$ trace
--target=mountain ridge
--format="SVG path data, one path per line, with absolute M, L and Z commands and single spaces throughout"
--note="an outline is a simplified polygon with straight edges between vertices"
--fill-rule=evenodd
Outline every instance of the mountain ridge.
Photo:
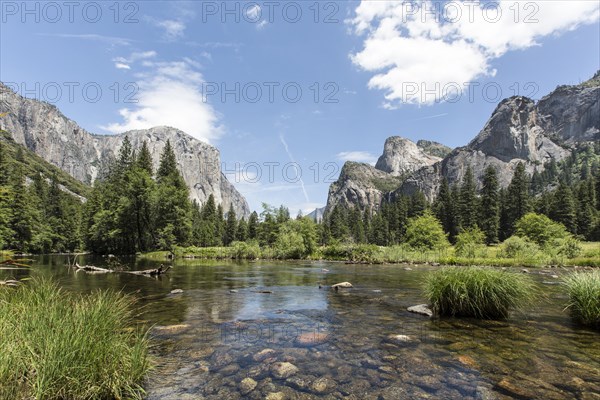
M 232 205 L 238 217 L 247 217 L 251 214 L 246 200 L 227 179 L 221 170 L 220 153 L 218 149 L 193 137 L 178 129 L 164 126 L 126 132 L 116 135 L 101 135 L 89 132 L 81 127 L 73 120 L 64 115 L 55 105 L 18 95 L 0 81 L 0 93 L 2 100 L 0 104 L 0 113 L 6 113 L 0 120 L 0 129 L 10 132 L 14 141 L 32 151 L 46 161 L 58 167 L 76 179 L 90 186 L 104 173 L 118 152 L 126 135 L 135 149 L 141 148 L 142 142 L 146 140 L 152 156 L 154 167 L 158 166 L 159 158 L 167 140 L 171 140 L 180 170 L 190 190 L 190 198 L 203 204 L 212 193 L 217 204 L 222 204 L 225 211 Z

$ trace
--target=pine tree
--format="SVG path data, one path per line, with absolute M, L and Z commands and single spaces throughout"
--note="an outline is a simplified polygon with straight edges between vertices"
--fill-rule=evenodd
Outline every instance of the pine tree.
M 131 166 L 133 162 L 133 151 L 131 143 L 127 135 L 125 137 L 119 151 L 119 155 L 117 161 L 117 170 L 119 175 L 124 174 Z
M 254 211 L 253 211 L 250 216 L 248 222 L 248 238 L 252 240 L 258 238 L 258 214 Z
M 33 235 L 34 211 L 32 208 L 32 200 L 25 184 L 25 177 L 20 163 L 15 169 L 12 178 L 11 190 L 13 195 L 10 204 L 12 209 L 11 218 L 9 226 L 13 233 L 11 240 L 10 247 L 17 250 L 24 251 L 28 251 Z
M 153 166 L 152 157 L 148 148 L 147 142 L 143 141 L 141 149 L 136 161 L 138 168 L 145 170 L 151 177 L 153 174 Z
M 490 244 L 498 242 L 499 235 L 500 213 L 500 208 L 499 195 L 498 191 L 499 187 L 497 173 L 496 169 L 491 165 L 486 168 L 483 179 L 482 185 L 480 215 L 480 227 L 484 233 L 486 238 L 486 243 Z
M 570 188 L 563 182 L 561 182 L 555 192 L 550 215 L 552 219 L 563 224 L 570 233 L 577 233 L 577 229 L 576 208 L 574 196 Z
M 166 144 L 161 154 L 159 166 L 157 173 L 157 178 L 159 183 L 166 178 L 179 174 L 177 166 L 177 163 L 174 151 L 170 143 L 170 140 L 167 140 Z
M 459 221 L 460 219 L 460 225 L 462 229 L 468 229 L 477 225 L 477 215 L 478 211 L 476 187 L 472 169 L 469 165 L 464 175 L 460 191 L 460 200 L 459 204 L 460 214 Z
M 9 184 L 10 176 L 10 172 L 8 156 L 5 147 L 4 143 L 0 139 L 0 186 L 5 186 Z
M 248 224 L 245 219 L 246 218 L 241 218 L 238 223 L 238 225 L 236 231 L 236 235 L 235 240 L 240 241 L 246 241 L 248 238 Z
M 594 207 L 593 198 L 591 198 L 588 186 L 588 181 L 586 180 L 580 183 L 577 189 L 577 204 L 576 208 L 577 228 L 577 233 L 585 238 L 589 238 L 594 225 Z
M 224 244 L 227 246 L 231 244 L 236 238 L 237 227 L 238 224 L 235 212 L 232 205 L 230 205 L 227 215 L 225 231 L 224 238 Z
M 512 235 L 515 222 L 517 221 L 531 210 L 529 191 L 529 184 L 527 175 L 525 171 L 525 167 L 523 163 L 519 162 L 516 167 L 513 177 L 507 189 L 507 195 L 506 202 L 507 210 L 506 221 L 508 230 L 505 234 Z

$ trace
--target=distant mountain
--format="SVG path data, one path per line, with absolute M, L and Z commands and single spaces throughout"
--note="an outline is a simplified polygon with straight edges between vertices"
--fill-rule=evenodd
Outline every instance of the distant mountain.
M 307 215 L 307 217 L 318 223 L 322 221 L 323 220 L 323 216 L 325 211 L 325 207 L 320 207 L 322 208 L 317 208 Z
M 513 176 L 515 166 L 520 162 L 524 163 L 528 173 L 543 171 L 544 165 L 551 160 L 559 161 L 571 154 L 572 149 L 580 143 L 600 140 L 600 70 L 593 78 L 579 85 L 558 87 L 538 102 L 523 96 L 516 96 L 501 101 L 479 134 L 468 145 L 451 150 L 444 146 L 425 141 L 414 143 L 407 139 L 392 137 L 386 140 L 383 153 L 375 166 L 347 162 L 342 169 L 339 179 L 330 186 L 327 211 L 337 204 L 343 204 L 364 209 L 377 209 L 383 198 L 390 198 L 402 194 L 411 194 L 419 190 L 430 200 L 435 197 L 444 176 L 452 184 L 461 181 L 469 165 L 472 169 L 479 185 L 488 164 L 497 167 L 500 185 L 506 187 Z
M 232 205 L 238 216 L 248 217 L 251 212 L 244 197 L 238 192 L 221 171 L 220 153 L 216 148 L 198 140 L 177 129 L 165 126 L 142 130 L 129 131 L 118 135 L 98 135 L 90 133 L 78 126 L 76 122 L 63 115 L 57 107 L 47 103 L 22 97 L 0 82 L 0 94 L 3 101 L 0 104 L 0 114 L 7 113 L 0 118 L 0 129 L 9 133 L 14 142 L 23 145 L 44 160 L 58 167 L 83 183 L 90 185 L 103 173 L 119 151 L 125 136 L 129 137 L 134 149 L 139 149 L 143 141 L 147 142 L 156 168 L 158 165 L 159 157 L 168 139 L 175 151 L 180 170 L 190 189 L 190 197 L 203 204 L 212 193 L 217 204 L 222 204 L 225 211 Z

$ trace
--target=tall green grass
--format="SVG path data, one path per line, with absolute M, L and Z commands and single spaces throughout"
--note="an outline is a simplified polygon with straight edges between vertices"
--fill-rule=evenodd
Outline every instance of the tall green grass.
M 501 319 L 506 318 L 511 310 L 519 308 L 535 299 L 537 290 L 535 284 L 529 276 L 521 274 L 483 267 L 446 267 L 428 274 L 424 287 L 425 295 L 429 301 L 435 314 L 445 316 L 452 316 L 473 317 L 481 319 Z
M 566 277 L 564 281 L 567 287 L 569 298 L 567 309 L 570 310 L 572 317 L 579 322 L 585 325 L 600 329 L 600 271 L 596 270 L 589 272 L 576 272 Z
M 0 288 L 0 399 L 103 399 L 142 398 L 143 390 L 141 384 L 150 367 L 148 352 L 148 340 L 145 332 L 132 326 L 132 297 L 108 291 L 96 292 L 90 295 L 78 295 L 67 292 L 48 280 L 33 280 L 17 289 Z

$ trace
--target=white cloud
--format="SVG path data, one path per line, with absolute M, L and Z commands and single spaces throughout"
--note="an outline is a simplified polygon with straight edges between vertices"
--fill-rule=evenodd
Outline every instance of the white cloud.
M 154 21 L 155 25 L 163 29 L 164 29 L 164 36 L 166 40 L 172 41 L 184 36 L 184 32 L 186 28 L 186 24 L 180 20 L 172 20 L 168 20 L 158 21 Z
M 88 40 L 92 41 L 103 42 L 113 46 L 127 46 L 131 44 L 132 40 L 126 38 L 109 36 L 102 35 L 96 34 L 80 34 L 50 33 L 42 33 L 38 35 L 47 36 L 63 38 L 70 38 Z
M 582 25 L 598 21 L 600 14 L 600 3 L 596 1 L 570 1 L 563 0 L 532 2 L 498 1 L 500 12 L 489 2 L 453 1 L 444 3 L 421 0 L 413 2 L 363 0 L 355 10 L 355 16 L 350 22 L 355 34 L 364 38 L 363 49 L 351 55 L 353 63 L 363 69 L 375 74 L 368 83 L 368 88 L 384 90 L 386 102 L 383 107 L 392 109 L 403 103 L 414 104 L 432 104 L 437 101 L 442 101 L 450 89 L 465 89 L 465 85 L 482 76 L 494 76 L 496 72 L 490 65 L 493 60 L 512 50 L 520 50 L 539 45 L 538 40 L 546 36 L 559 34 Z
M 113 133 L 120 133 L 135 129 L 146 129 L 156 126 L 169 126 L 177 128 L 200 140 L 210 143 L 218 139 L 222 134 L 222 130 L 218 123 L 218 115 L 211 105 L 206 102 L 201 92 L 203 77 L 194 64 L 188 60 L 169 62 L 150 61 L 156 54 L 147 52 L 145 57 L 130 57 L 141 61 L 144 70 L 136 75 L 139 91 L 135 96 L 138 101 L 135 106 L 118 110 L 123 121 L 110 123 L 101 128 Z
M 374 165 L 377 159 L 377 157 L 370 153 L 365 151 L 349 151 L 345 152 L 341 152 L 337 154 L 337 158 L 342 161 L 349 161 L 362 162 Z
M 115 62 L 115 67 L 118 69 L 127 69 L 127 70 L 131 69 L 131 65 L 137 61 L 144 60 L 156 57 L 157 53 L 154 51 L 147 51 L 143 52 L 133 52 L 130 56 L 126 57 L 117 57 L 112 60 Z
M 258 30 L 262 30 L 263 29 L 267 26 L 268 22 L 266 20 L 262 20 L 256 25 L 256 29 Z

